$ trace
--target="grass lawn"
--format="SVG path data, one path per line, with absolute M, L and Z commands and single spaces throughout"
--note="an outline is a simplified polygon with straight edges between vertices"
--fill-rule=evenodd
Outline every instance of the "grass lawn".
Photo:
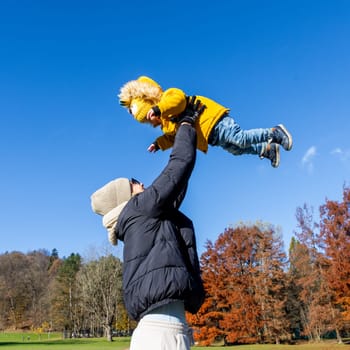
M 129 348 L 130 337 L 114 338 L 114 342 L 108 342 L 103 338 L 62 339 L 62 335 L 58 333 L 54 333 L 49 336 L 45 334 L 40 335 L 32 333 L 0 333 L 0 350 L 87 350 L 106 350 L 110 349 L 117 350 L 125 350 Z M 273 350 L 335 350 L 350 349 L 350 345 L 340 345 L 333 342 L 328 341 L 326 342 L 311 344 L 287 345 L 247 345 L 227 347 L 220 346 L 206 347 L 193 346 L 192 350 L 206 350 L 210 349 L 215 350 Z
M 49 335 L 45 333 L 39 335 L 35 333 L 0 333 L 0 349 L 3 350 L 68 350 L 72 349 L 77 350 L 108 350 L 106 349 L 122 350 L 129 349 L 130 337 L 114 338 L 114 342 L 109 342 L 104 338 L 92 338 L 66 339 L 62 339 L 62 334 L 58 333 L 53 333 Z

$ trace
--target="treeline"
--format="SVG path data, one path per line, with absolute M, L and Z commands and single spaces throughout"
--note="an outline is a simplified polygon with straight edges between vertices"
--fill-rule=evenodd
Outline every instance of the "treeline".
M 111 254 L 83 263 L 80 254 L 71 254 L 68 258 L 60 259 L 55 249 L 49 255 L 47 251 L 41 250 L 24 254 L 20 252 L 13 252 L 0 255 L 0 329 L 29 330 L 38 332 L 61 331 L 68 337 L 91 336 L 106 336 L 108 340 L 112 340 L 113 331 L 116 327 L 121 331 L 127 333 L 130 328 L 130 321 L 123 305 L 122 294 L 122 262 Z
M 202 274 L 207 294 L 205 303 L 197 314 L 188 318 L 194 330 L 195 339 L 205 346 L 222 339 L 226 344 L 245 343 L 274 343 L 285 342 L 302 337 L 309 340 L 318 341 L 323 337 L 336 337 L 339 343 L 350 331 L 350 188 L 343 187 L 343 200 L 339 202 L 328 200 L 320 207 L 319 218 L 315 221 L 312 208 L 305 206 L 296 210 L 298 226 L 289 248 L 289 261 L 285 253 L 280 236 L 271 225 L 240 226 L 226 229 L 218 238 L 215 243 L 207 242 L 206 251 L 201 257 Z
M 279 232 L 273 225 L 257 223 L 252 225 L 242 224 L 225 230 L 214 243 L 208 240 L 205 251 L 201 256 L 201 266 L 207 297 L 202 307 L 196 315 L 186 315 L 194 333 L 195 340 L 205 346 L 223 340 L 226 344 L 269 343 L 286 342 L 302 338 L 318 341 L 324 337 L 336 337 L 340 343 L 350 332 L 350 188 L 344 186 L 342 202 L 326 200 L 315 217 L 312 209 L 306 205 L 297 209 L 296 216 L 298 224 L 289 247 L 288 258 Z M 136 326 L 128 318 L 123 305 L 122 294 L 122 262 L 111 254 L 84 263 L 78 253 L 61 260 L 54 249 L 50 255 L 45 251 L 37 251 L 26 254 L 15 252 L 0 255 L 0 329 L 30 329 L 40 331 L 58 330 L 70 335 L 105 335 L 111 341 L 113 328 L 127 333 Z

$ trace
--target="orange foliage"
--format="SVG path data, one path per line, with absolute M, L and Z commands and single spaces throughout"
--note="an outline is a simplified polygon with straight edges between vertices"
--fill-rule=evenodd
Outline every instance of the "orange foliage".
M 284 272 L 283 267 L 285 260 L 281 242 L 273 228 L 254 225 L 226 229 L 224 233 L 220 235 L 215 243 L 207 242 L 206 252 L 201 255 L 202 276 L 207 294 L 206 301 L 196 316 L 188 319 L 194 330 L 195 340 L 204 345 L 208 345 L 221 339 L 228 343 L 249 343 L 259 341 L 265 338 L 274 338 L 285 332 L 281 329 L 286 325 L 277 320 L 282 317 L 283 302 L 284 298 L 283 291 Z

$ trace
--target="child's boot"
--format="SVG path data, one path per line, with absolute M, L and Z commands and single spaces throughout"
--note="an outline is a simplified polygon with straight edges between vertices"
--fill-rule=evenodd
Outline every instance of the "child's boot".
M 272 129 L 272 134 L 270 142 L 280 144 L 287 151 L 291 150 L 293 142 L 291 134 L 287 130 L 284 125 L 280 124 L 273 128 Z
M 268 145 L 267 143 L 266 149 L 261 155 L 260 157 L 270 159 L 272 167 L 276 168 L 279 166 L 280 162 L 280 157 L 279 144 L 275 143 L 269 143 Z

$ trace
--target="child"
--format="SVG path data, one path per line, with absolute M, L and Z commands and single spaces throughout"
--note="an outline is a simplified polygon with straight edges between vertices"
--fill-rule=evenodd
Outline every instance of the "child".
M 197 148 L 206 153 L 208 149 L 208 144 L 221 147 L 234 155 L 251 154 L 257 155 L 261 158 L 266 158 L 270 160 L 272 166 L 278 168 L 280 161 L 280 155 L 279 144 L 288 152 L 292 147 L 292 136 L 282 124 L 272 128 L 265 128 L 242 130 L 233 118 L 229 116 L 229 109 L 204 96 L 196 96 L 206 107 L 200 118 L 196 121 L 197 139 Z M 150 124 L 154 127 L 160 126 L 164 134 L 156 139 L 147 149 L 151 152 L 155 152 L 160 149 L 164 150 L 172 147 L 177 129 L 176 117 L 184 111 L 189 99 L 183 91 L 177 88 L 170 88 L 164 91 L 155 81 L 148 77 L 142 76 L 136 80 L 130 81 L 122 87 L 118 96 L 122 106 L 128 108 L 129 113 L 139 122 Z

